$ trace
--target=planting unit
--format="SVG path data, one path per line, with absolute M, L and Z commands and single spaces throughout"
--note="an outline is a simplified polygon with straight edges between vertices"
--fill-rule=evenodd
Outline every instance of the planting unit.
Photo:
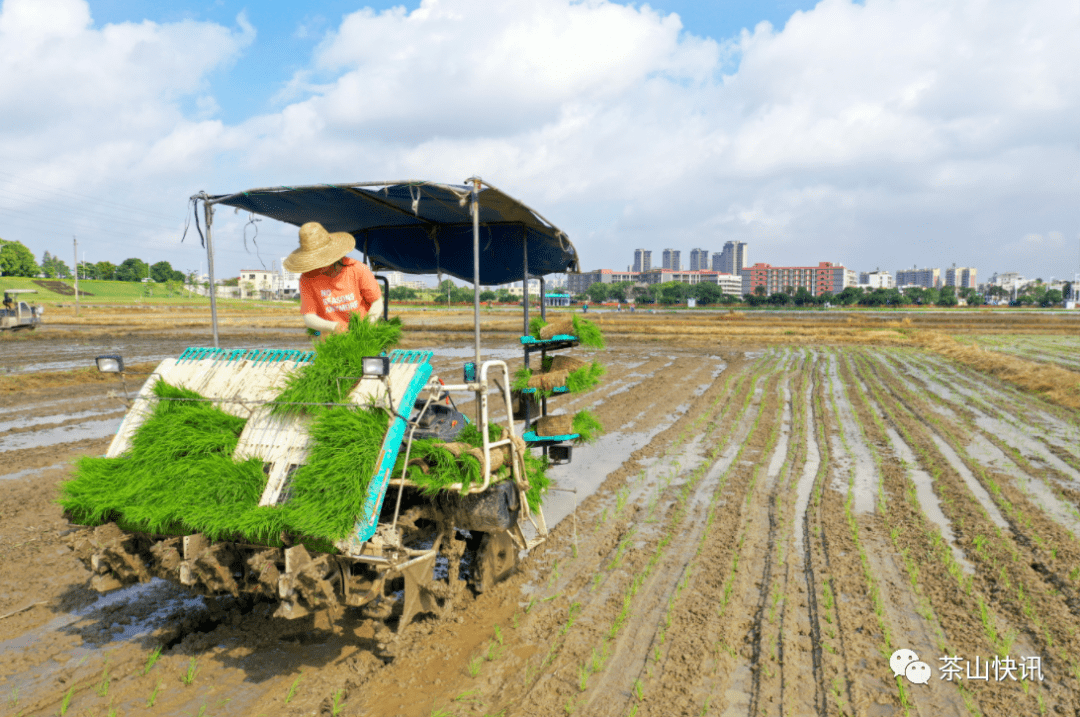
M 179 484 L 204 486 L 188 514 L 169 514 L 129 491 L 123 508 L 99 500 L 75 478 L 63 498 L 71 520 L 92 524 L 75 537 L 76 552 L 94 573 L 92 585 L 102 592 L 159 576 L 205 594 L 255 595 L 280 601 L 276 615 L 295 618 L 322 607 L 335 614 L 344 606 L 362 607 L 366 615 L 407 625 L 418 612 L 444 614 L 467 585 L 480 593 L 512 572 L 521 552 L 544 540 L 548 532 L 539 506 L 547 460 L 529 455 L 530 445 L 551 443 L 517 436 L 513 415 L 509 372 L 504 361 L 481 359 L 478 298 L 474 305 L 476 358 L 461 384 L 444 383 L 432 373 L 431 352 L 394 350 L 381 356 L 350 357 L 357 370 L 342 370 L 337 363 L 320 361 L 323 343 L 313 351 L 193 348 L 161 363 L 139 391 L 106 455 L 114 464 L 87 464 L 87 475 L 96 470 L 122 494 L 123 474 L 139 461 L 140 430 L 172 410 L 167 401 L 190 402 L 175 411 L 220 410 L 218 422 L 240 432 L 206 450 L 194 433 L 190 453 L 182 446 L 168 449 L 176 466 L 163 466 L 161 473 Z M 204 195 L 208 255 L 213 205 L 224 203 L 295 224 L 318 220 L 330 231 L 351 231 L 373 268 L 458 275 L 480 285 L 575 269 L 577 254 L 565 235 L 528 208 L 475 178 L 468 187 L 422 183 L 282 188 L 211 197 Z M 314 402 L 296 395 L 296 378 L 316 376 L 334 399 Z M 476 413 L 471 419 L 445 405 L 453 391 L 474 393 Z M 504 405 L 506 420 L 499 426 L 489 420 L 489 393 Z M 460 257 L 466 228 L 473 247 L 472 267 Z M 151 468 L 140 473 L 162 496 L 162 478 Z M 344 515 L 319 515 L 327 505 L 356 507 Z M 314 475 L 311 466 L 339 466 L 341 475 Z M 494 250 L 479 252 L 480 226 Z M 114 371 L 124 371 L 119 357 L 102 357 Z M 262 488 L 256 505 L 249 489 L 253 482 Z M 355 442 L 340 433 L 356 426 Z M 331 440 L 326 426 L 343 426 Z M 221 444 L 230 455 L 209 455 Z M 221 478 L 204 475 L 220 468 Z M 342 492 L 357 494 L 342 502 Z M 557 337 L 567 346 L 573 337 Z

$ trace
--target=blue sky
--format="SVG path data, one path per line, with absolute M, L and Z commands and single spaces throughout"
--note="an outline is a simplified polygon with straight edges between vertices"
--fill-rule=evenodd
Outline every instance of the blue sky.
M 726 240 L 746 241 L 750 260 L 790 266 L 837 260 L 856 270 L 958 265 L 976 267 L 983 281 L 995 272 L 1017 271 L 1031 278 L 1070 277 L 1080 270 L 1080 152 L 1074 127 L 1080 110 L 1080 5 L 1052 0 L 822 0 L 819 4 L 661 1 L 647 6 L 596 0 L 429 0 L 424 4 L 233 2 L 140 3 L 123 0 L 1 0 L 0 5 L 0 238 L 21 240 L 35 253 L 68 253 L 75 233 L 90 260 L 167 259 L 184 272 L 205 264 L 196 243 L 181 240 L 189 195 L 278 185 L 411 178 L 456 182 L 476 173 L 535 207 L 567 232 L 579 250 L 583 270 L 629 265 L 634 247 L 719 250 Z M 259 255 L 243 250 L 245 217 L 220 211 L 215 226 L 221 275 L 269 264 L 296 246 L 296 229 L 268 221 L 259 224 Z
M 312 53 L 325 34 L 336 29 L 344 16 L 364 7 L 379 11 L 401 6 L 413 12 L 420 2 L 362 2 L 343 0 L 325 0 L 314 4 L 266 0 L 256 3 L 227 0 L 189 2 L 149 3 L 130 0 L 94 0 L 89 4 L 96 24 L 150 21 L 165 23 L 188 19 L 213 22 L 225 26 L 234 25 L 241 14 L 257 29 L 257 39 L 232 65 L 221 68 L 207 78 L 221 110 L 218 116 L 228 123 L 239 123 L 253 114 L 274 111 L 281 106 L 273 100 L 287 79 L 307 66 Z M 756 2 L 666 0 L 648 4 L 659 12 L 678 14 L 685 32 L 718 40 L 737 36 L 743 28 L 751 29 L 764 20 L 780 28 L 795 11 L 813 9 L 815 2 Z

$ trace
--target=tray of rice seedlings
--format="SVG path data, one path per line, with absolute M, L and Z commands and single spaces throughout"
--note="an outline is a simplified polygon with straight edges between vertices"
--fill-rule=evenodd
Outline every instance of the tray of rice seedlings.
M 253 593 L 279 601 L 279 616 L 298 617 L 312 610 L 359 606 L 372 616 L 407 624 L 418 612 L 444 613 L 466 585 L 480 592 L 513 571 L 520 549 L 528 547 L 523 521 L 542 519 L 541 502 L 548 485 L 546 458 L 532 456 L 511 425 L 466 426 L 451 440 L 411 438 L 424 410 L 444 396 L 438 379 L 432 375 L 431 352 L 397 350 L 402 327 L 397 320 L 372 323 L 353 319 L 347 332 L 329 335 L 308 351 L 190 349 L 161 363 L 137 395 L 106 456 L 82 458 L 59 498 L 69 521 L 85 527 L 71 538 L 77 553 L 94 573 L 93 586 L 102 591 L 157 577 L 173 580 L 204 594 Z M 441 556 L 449 567 L 436 577 L 436 560 Z
M 593 322 L 578 315 L 553 319 L 550 323 L 540 317 L 533 317 L 529 323 L 529 335 L 521 336 L 520 343 L 531 349 L 558 349 L 581 345 L 589 348 L 604 349 L 604 339 L 601 331 Z
M 525 366 L 515 372 L 512 386 L 513 390 L 545 397 L 566 393 L 573 394 L 586 392 L 596 387 L 607 370 L 598 361 L 586 362 L 569 356 L 560 355 L 544 358 L 541 372 L 535 373 Z

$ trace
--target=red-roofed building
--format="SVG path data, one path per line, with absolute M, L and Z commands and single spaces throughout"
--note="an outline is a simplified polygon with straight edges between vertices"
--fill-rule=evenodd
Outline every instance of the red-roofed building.
M 794 289 L 805 288 L 813 295 L 817 296 L 827 292 L 834 294 L 841 292 L 846 286 L 858 286 L 858 278 L 856 272 L 834 262 L 820 262 L 816 267 L 806 266 L 776 267 L 766 263 L 759 262 L 742 270 L 742 295 L 752 294 L 757 286 L 763 286 L 767 295 L 786 291 L 789 286 Z

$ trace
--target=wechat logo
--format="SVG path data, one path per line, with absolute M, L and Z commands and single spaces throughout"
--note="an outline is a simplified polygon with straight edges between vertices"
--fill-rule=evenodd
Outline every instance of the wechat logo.
M 931 668 L 928 664 L 919 660 L 918 656 L 914 651 L 907 649 L 899 649 L 892 654 L 889 661 L 894 676 L 903 676 L 913 684 L 927 684 L 931 675 Z

